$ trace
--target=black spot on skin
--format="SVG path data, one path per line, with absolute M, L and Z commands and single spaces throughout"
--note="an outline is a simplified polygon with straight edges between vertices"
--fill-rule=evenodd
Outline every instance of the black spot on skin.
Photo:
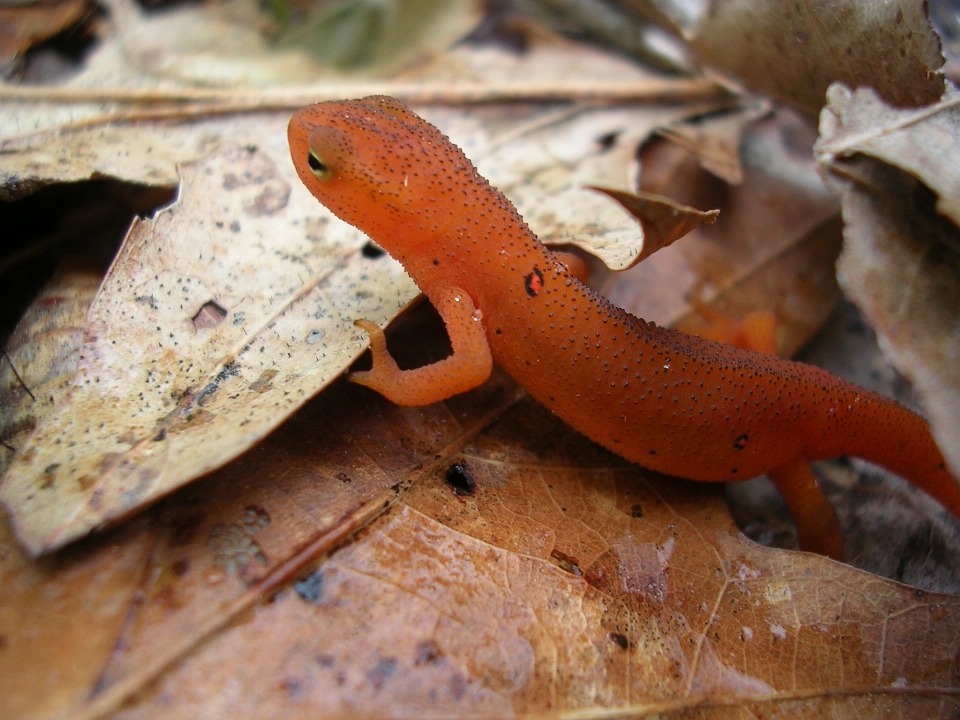
M 539 294 L 543 287 L 543 276 L 539 269 L 533 268 L 535 269 L 524 278 L 524 284 L 527 294 L 531 297 L 535 297 Z
M 432 263 L 433 263 L 434 266 L 439 266 L 440 262 L 440 260 L 438 259 L 433 259 Z
M 655 455 L 657 454 L 656 451 L 651 449 L 649 452 L 650 455 Z
M 741 434 L 734 440 L 733 447 L 737 450 L 743 450 L 746 446 L 748 439 L 748 434 Z
M 164 440 L 166 436 L 166 429 L 161 429 L 153 439 L 154 442 L 160 442 Z
M 475 482 L 469 473 L 465 463 L 459 463 L 451 466 L 447 471 L 445 478 L 445 482 L 452 487 L 455 494 L 462 496 L 471 495 L 475 492 Z
M 631 507 L 630 512 L 630 516 L 633 518 L 642 518 L 643 514 L 642 505 L 636 504 Z
M 627 650 L 629 647 L 629 641 L 626 636 L 621 633 L 615 632 L 611 632 L 609 636 L 611 640 L 621 647 L 622 650 Z
M 361 253 L 365 258 L 376 259 L 386 254 L 384 250 L 370 240 L 362 247 Z

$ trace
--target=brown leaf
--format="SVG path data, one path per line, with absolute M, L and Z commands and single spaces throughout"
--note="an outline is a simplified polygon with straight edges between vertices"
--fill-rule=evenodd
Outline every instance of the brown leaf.
M 741 147 L 744 130 L 752 123 L 771 112 L 772 106 L 769 101 L 759 100 L 750 104 L 738 106 L 731 110 L 709 113 L 704 116 L 681 119 L 659 129 L 658 134 L 696 154 L 704 168 L 732 185 L 740 184 L 743 179 L 741 160 Z
M 289 583 L 290 575 L 304 573 L 304 562 L 315 562 L 333 548 L 326 539 L 343 530 L 356 531 L 355 518 L 373 518 L 435 462 L 445 468 L 467 437 L 481 430 L 520 394 L 514 385 L 499 371 L 484 387 L 441 405 L 402 409 L 359 387 L 340 381 L 251 453 L 150 511 L 144 524 L 135 523 L 90 539 L 47 559 L 31 560 L 20 551 L 10 533 L 0 537 L 0 661 L 17 673 L 0 672 L 0 715 L 33 716 L 66 712 L 85 696 L 99 696 L 114 684 L 135 682 L 206 640 L 211 632 L 248 612 L 251 605 Z M 420 312 L 396 323 L 419 340 L 398 353 L 403 364 L 435 361 L 446 352 L 439 317 L 425 322 Z M 70 627 L 54 639 L 34 631 L 52 613 L 59 613 L 52 628 Z M 318 540 L 325 541 L 304 560 L 297 554 Z M 77 666 L 58 678 L 47 669 L 72 666 Z M 76 575 L 68 603 L 63 585 Z M 139 553 L 132 572 L 126 562 L 133 552 Z M 107 622 L 107 609 L 117 614 L 119 622 Z M 50 682 L 59 682 L 56 696 L 50 693 Z M 104 647 L 105 654 L 92 653 L 91 647 Z M 100 568 L 88 576 L 85 567 Z
M 614 199 L 639 221 L 643 230 L 643 249 L 632 261 L 631 266 L 642 261 L 657 251 L 668 246 L 694 229 L 705 224 L 713 224 L 719 214 L 719 210 L 700 211 L 695 208 L 677 203 L 666 197 L 644 192 L 633 193 L 595 186 L 590 189 L 606 194 Z
M 745 132 L 742 151 L 744 178 L 740 185 L 731 187 L 703 170 L 699 158 L 680 147 L 659 137 L 644 146 L 641 161 L 641 187 L 689 206 L 720 208 L 717 223 L 700 227 L 628 271 L 599 279 L 600 291 L 616 304 L 645 319 L 671 326 L 692 313 L 689 298 L 709 303 L 718 297 L 728 304 L 724 309 L 736 315 L 758 308 L 775 310 L 784 323 L 781 347 L 796 348 L 815 328 L 812 324 L 827 315 L 838 297 L 831 277 L 839 236 L 834 232 L 831 241 L 820 234 L 820 228 L 838 213 L 836 199 L 819 178 L 810 152 L 816 135 L 801 118 L 780 109 L 772 116 L 754 124 Z
M 821 0 L 801 3 L 755 2 L 748 0 L 712 0 L 688 40 L 701 62 L 734 76 L 756 90 L 799 107 L 810 114 L 816 114 L 824 104 L 828 85 L 837 81 L 853 87 L 864 85 L 876 88 L 889 103 L 900 106 L 918 106 L 933 102 L 943 93 L 943 75 L 937 72 L 943 63 L 939 40 L 929 23 L 925 3 L 918 0 L 898 0 L 891 2 L 876 0 Z
M 791 708 L 802 717 L 864 709 L 879 695 L 888 710 L 927 712 L 941 703 L 956 704 L 955 648 L 960 640 L 960 600 L 921 592 L 812 555 L 760 549 L 735 532 L 718 487 L 651 475 L 601 450 L 527 400 L 471 442 L 468 437 L 498 405 L 504 386 L 462 397 L 455 407 L 400 409 L 359 388 L 340 383 L 267 441 L 261 450 L 185 491 L 153 512 L 159 541 L 141 576 L 139 598 L 122 633 L 87 623 L 90 634 L 117 639 L 117 649 L 92 696 L 97 714 L 140 692 L 123 716 L 193 715 L 263 717 L 354 714 L 537 715 L 577 710 L 676 713 L 697 708 L 708 718 L 732 708 Z M 270 602 L 229 618 L 247 583 L 255 583 L 362 502 L 371 503 L 397 482 L 408 488 L 383 516 Z M 225 565 L 213 537 L 222 537 L 233 526 L 235 557 L 247 557 L 244 567 Z M 448 483 L 449 469 L 455 462 L 472 480 L 473 492 L 459 495 Z M 83 649 L 70 641 L 44 650 L 72 657 Z M 20 612 L 22 593 L 5 583 L 8 602 Z M 180 659 L 176 665 L 154 665 L 156 658 Z M 110 547 L 109 537 L 90 544 Z
M 0 69 L 6 70 L 29 49 L 78 23 L 93 10 L 87 0 L 55 0 L 30 5 L 26 4 L 16 5 L 12 3 L 7 5 L 0 5 Z
M 132 607 L 136 607 L 143 570 L 154 548 L 154 538 L 146 523 L 133 522 L 112 537 L 112 542 L 76 546 L 55 559 L 36 562 L 22 552 L 5 517 L 0 517 L 0 715 L 11 718 L 49 718 L 83 702 L 98 682 Z
M 869 319 L 898 369 L 915 384 L 928 411 L 933 431 L 955 475 L 960 476 L 960 432 L 955 421 L 960 415 L 960 376 L 958 372 L 960 309 L 960 219 L 957 142 L 960 137 L 960 95 L 950 88 L 940 103 L 918 110 L 899 110 L 885 105 L 870 88 L 852 92 L 841 86 L 833 86 L 821 124 L 821 139 L 816 148 L 825 179 L 842 199 L 846 242 L 838 267 L 840 283 Z
M 776 339 L 778 354 L 790 358 L 819 331 L 842 295 L 833 270 L 842 246 L 843 226 L 839 216 L 834 216 L 776 255 L 757 265 L 752 272 L 715 297 L 710 308 L 734 319 L 740 319 L 752 311 L 760 309 L 773 311 L 777 320 Z M 674 324 L 674 328 L 698 335 L 707 325 L 707 319 L 694 311 L 682 317 Z

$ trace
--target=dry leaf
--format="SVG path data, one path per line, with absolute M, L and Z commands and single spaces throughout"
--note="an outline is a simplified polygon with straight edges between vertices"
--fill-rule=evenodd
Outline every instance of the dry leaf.
M 825 178 L 842 199 L 846 241 L 838 270 L 843 288 L 867 316 L 898 369 L 915 384 L 928 411 L 933 431 L 955 475 L 960 476 L 960 432 L 955 421 L 960 415 L 960 334 L 960 216 L 957 142 L 960 135 L 960 93 L 950 87 L 940 103 L 918 110 L 899 110 L 885 105 L 870 88 L 851 92 L 842 86 L 833 86 L 821 122 L 821 139 L 816 149 Z
M 842 223 L 839 216 L 833 216 L 777 255 L 768 258 L 726 290 L 716 296 L 710 305 L 712 309 L 737 320 L 758 308 L 773 311 L 777 318 L 776 343 L 779 355 L 791 358 L 819 331 L 842 296 L 833 269 L 842 245 Z M 677 320 L 673 327 L 694 334 L 700 334 L 707 326 L 707 320 L 694 310 Z
M 291 193 L 291 171 L 280 172 L 267 155 L 252 148 L 226 148 L 184 168 L 180 201 L 151 220 L 136 222 L 91 308 L 80 365 L 67 398 L 55 415 L 39 427 L 13 460 L 0 495 L 14 513 L 18 535 L 33 554 L 50 550 L 156 499 L 246 450 L 342 371 L 366 346 L 352 319 L 366 316 L 382 322 L 417 294 L 409 279 L 390 258 L 369 259 L 360 252 L 366 238 L 322 210 L 305 192 Z M 364 275 L 381 265 L 377 286 L 359 287 Z
M 702 171 L 699 159 L 681 148 L 661 139 L 652 141 L 658 157 L 651 157 L 645 145 L 641 170 L 641 188 L 668 196 L 688 206 L 720 208 L 717 224 L 704 225 L 628 271 L 603 278 L 599 285 L 601 292 L 618 305 L 643 318 L 665 325 L 674 325 L 692 312 L 688 298 L 711 302 L 718 297 L 743 292 L 750 296 L 751 308 L 736 300 L 726 310 L 774 309 L 784 322 L 781 347 L 794 349 L 816 329 L 814 323 L 827 315 L 838 297 L 830 277 L 840 235 L 833 233 L 833 242 L 818 235 L 819 229 L 837 213 L 837 201 L 819 178 L 810 152 L 816 135 L 795 115 L 779 109 L 774 116 L 755 124 L 745 133 L 742 154 L 744 181 L 733 188 Z M 809 240 L 806 251 L 797 250 Z
M 19 3 L 6 3 L 0 6 L 0 73 L 5 75 L 14 63 L 33 47 L 78 23 L 93 12 L 92 6 L 85 0 L 56 0 L 37 4 Z
M 450 463 L 446 456 L 518 398 L 519 392 L 500 371 L 482 388 L 445 404 L 421 408 L 398 408 L 371 392 L 341 381 L 242 459 L 159 505 L 141 522 L 84 541 L 52 557 L 35 561 L 26 557 L 4 526 L 0 551 L 0 716 L 45 717 L 66 712 L 84 697 L 147 672 L 152 664 L 196 640 L 203 641 L 211 628 L 244 612 L 258 599 L 257 582 L 278 571 L 293 561 L 292 572 L 303 572 L 296 554 L 313 540 L 334 536 L 358 516 L 374 517 L 432 463 Z M 444 353 L 439 317 L 424 327 L 421 314 L 403 317 L 397 324 L 419 340 L 397 350 L 402 362 L 418 364 L 435 360 Z M 58 642 L 52 642 L 44 627 L 57 633 Z
M 31 656 L 35 670 L 83 657 L 90 672 L 63 682 L 56 697 L 42 694 L 36 674 L 24 671 L 17 686 L 0 684 L 0 703 L 15 701 L 22 718 L 81 709 L 76 700 L 89 695 L 93 717 L 135 697 L 120 717 L 197 716 L 289 717 L 321 714 L 545 716 L 557 712 L 677 713 L 696 708 L 707 717 L 723 717 L 736 707 L 759 714 L 787 706 L 799 717 L 869 710 L 879 697 L 887 710 L 929 716 L 944 706 L 953 709 L 960 606 L 956 598 L 922 593 L 816 556 L 759 548 L 738 535 L 724 507 L 719 487 L 650 475 L 586 441 L 527 400 L 473 441 L 469 437 L 516 397 L 502 376 L 478 391 L 428 408 L 398 408 L 362 388 L 339 382 L 250 454 L 150 511 L 151 524 L 83 542 L 91 562 L 140 557 L 143 564 L 108 586 L 128 612 L 125 625 L 88 622 L 93 605 L 64 606 L 53 589 L 70 563 L 26 585 L 21 579 L 37 565 L 7 543 L 0 559 L 6 581 L 0 586 L 0 631 L 7 639 L 10 663 Z M 301 565 L 299 579 L 252 612 L 248 598 L 277 587 L 261 583 L 297 558 L 298 549 L 348 523 L 359 506 L 378 510 L 391 497 L 392 509 L 320 565 Z M 42 616 L 55 606 L 85 632 L 51 644 L 19 632 L 27 612 Z M 398 348 L 423 349 L 424 331 L 417 327 Z M 117 649 L 111 657 L 82 655 L 92 643 Z
M 704 168 L 732 185 L 740 184 L 744 178 L 740 158 L 743 133 L 752 123 L 771 112 L 772 106 L 769 101 L 759 100 L 750 104 L 738 106 L 732 110 L 715 112 L 702 116 L 683 119 L 659 129 L 658 134 L 696 154 Z
M 631 266 L 637 264 L 659 250 L 668 246 L 701 225 L 714 223 L 720 210 L 701 211 L 691 207 L 677 203 L 668 198 L 649 193 L 631 193 L 600 187 L 592 187 L 594 189 L 611 197 L 619 203 L 639 221 L 643 230 L 644 243 L 641 253 L 634 258 Z
M 0 474 L 5 471 L 17 447 L 25 443 L 31 431 L 47 417 L 67 393 L 70 381 L 76 371 L 83 339 L 87 313 L 102 278 L 102 269 L 94 263 L 74 258 L 63 262 L 54 275 L 30 306 L 8 340 L 0 369 L 0 438 L 4 445 L 4 453 L 0 460 Z
M 943 77 L 937 71 L 943 63 L 939 40 L 927 18 L 926 4 L 920 0 L 821 0 L 801 3 L 757 2 L 750 0 L 711 0 L 688 37 L 693 52 L 705 64 L 733 76 L 757 90 L 814 114 L 824 105 L 827 87 L 834 82 L 875 87 L 888 102 L 900 106 L 916 106 L 934 102 L 943 92 Z

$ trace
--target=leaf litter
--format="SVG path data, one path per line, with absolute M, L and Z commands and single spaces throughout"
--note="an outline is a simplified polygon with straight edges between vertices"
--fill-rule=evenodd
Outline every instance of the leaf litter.
M 136 585 L 130 623 L 89 630 L 105 646 L 117 647 L 95 688 L 88 678 L 64 684 L 60 697 L 44 695 L 28 672 L 9 696 L 34 715 L 39 708 L 86 708 L 92 716 L 109 711 L 161 678 L 126 714 L 152 714 L 170 706 L 206 713 L 219 701 L 235 714 L 284 716 L 318 708 L 398 714 L 429 707 L 537 713 L 566 710 L 668 713 L 789 710 L 803 714 L 897 712 L 922 716 L 950 710 L 956 626 L 951 598 L 918 593 L 818 558 L 770 553 L 739 540 L 715 489 L 637 478 L 643 473 L 563 433 L 563 428 L 544 427 L 542 412 L 524 405 L 460 456 L 461 445 L 515 398 L 497 377 L 477 415 L 472 394 L 435 408 L 396 409 L 340 382 L 262 446 L 147 513 L 150 527 L 127 525 L 124 532 L 156 533 L 159 542 Z M 266 606 L 249 608 L 288 583 L 270 575 L 331 528 L 351 526 L 352 509 L 368 507 L 367 523 L 385 506 L 393 507 L 344 550 Z M 243 133 L 197 133 L 186 162 L 204 163 L 226 137 L 239 149 L 254 141 L 283 176 L 280 133 L 255 140 Z M 26 609 L 22 582 L 6 583 L 3 637 L 13 637 Z M 474 480 L 474 495 L 456 497 L 442 479 L 453 461 L 464 464 Z M 223 325 L 222 305 L 215 299 L 190 318 L 194 332 L 215 332 Z M 34 567 L 6 537 L 0 561 L 5 570 Z M 55 572 L 31 605 L 40 615 L 57 595 Z M 83 542 L 95 554 L 110 553 L 116 532 Z M 58 657 L 80 657 L 77 640 L 65 640 L 73 652 L 57 644 Z M 622 162 L 608 165 L 629 182 L 636 168 Z M 304 560 L 303 572 L 334 545 L 328 543 Z M 505 621 L 492 623 L 488 606 L 504 608 Z M 585 671 L 607 685 L 580 683 Z M 35 651 L 54 653 L 54 644 L 35 643 Z M 631 155 L 636 145 L 624 140 L 618 152 Z M 752 274 L 744 267 L 726 289 Z M 649 658 L 670 660 L 663 667 L 647 664 Z M 240 680 L 244 694 L 226 692 Z M 160 163 L 169 178 L 174 163 Z
M 707 717 L 724 717 L 732 709 L 793 708 L 803 716 L 831 707 L 846 715 L 880 703 L 891 712 L 930 714 L 957 706 L 951 686 L 960 606 L 954 597 L 924 593 L 812 555 L 783 556 L 745 541 L 729 518 L 719 487 L 655 476 L 585 441 L 527 399 L 493 424 L 483 414 L 503 407 L 503 377 L 447 407 L 402 409 L 342 381 L 269 439 L 248 463 L 232 464 L 148 513 L 155 549 L 140 578 L 128 581 L 140 591 L 86 717 L 98 716 L 130 698 L 119 717 L 201 713 L 280 718 L 309 713 L 400 715 L 421 712 L 539 716 L 565 712 L 679 716 L 695 708 Z M 357 498 L 383 496 L 394 495 L 388 510 L 322 564 L 303 566 L 296 583 L 261 605 L 222 617 L 240 599 L 311 537 L 336 524 Z M 244 526 L 255 515 L 249 536 L 262 557 L 231 575 L 208 540 L 226 525 Z M 454 463 L 471 475 L 474 492 L 459 496 L 444 479 Z M 343 480 L 345 445 L 364 449 L 366 463 Z M 220 633 L 196 638 L 211 617 L 219 621 Z M 166 673 L 147 673 L 156 658 L 166 656 Z M 96 633 L 116 638 L 117 629 L 97 628 Z M 399 481 L 407 488 L 396 496 L 389 487 Z M 49 652 L 69 653 L 73 640 Z

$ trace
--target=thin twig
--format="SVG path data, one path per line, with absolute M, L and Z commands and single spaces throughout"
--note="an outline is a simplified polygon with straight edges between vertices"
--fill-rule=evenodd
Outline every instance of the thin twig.
M 324 84 L 291 87 L 242 90 L 191 88 L 151 89 L 121 88 L 88 88 L 0 85 L 0 100 L 26 102 L 154 104 L 191 103 L 211 103 L 234 108 L 235 112 L 292 109 L 317 101 L 369 95 L 393 95 L 413 104 L 465 104 L 512 101 L 601 101 L 616 102 L 660 100 L 677 101 L 718 97 L 728 93 L 714 81 L 697 78 L 653 78 L 634 82 L 574 81 L 553 85 L 536 82 L 482 83 L 437 83 L 383 82 Z

